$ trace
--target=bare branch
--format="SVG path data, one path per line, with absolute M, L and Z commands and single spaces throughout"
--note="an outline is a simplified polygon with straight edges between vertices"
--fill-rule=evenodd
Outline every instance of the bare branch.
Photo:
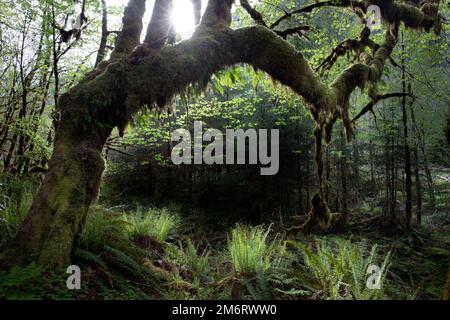
M 249 4 L 247 0 L 240 0 L 241 5 L 247 12 L 256 23 L 265 27 L 268 27 L 263 18 L 261 14 Z
M 329 6 L 338 7 L 355 7 L 364 8 L 364 4 L 362 2 L 354 0 L 329 0 L 331 1 L 318 2 L 296 10 L 289 12 L 282 16 L 271 25 L 270 28 L 273 29 L 279 25 L 283 21 L 291 17 L 296 14 L 309 13 L 316 9 Z
M 309 40 L 308 36 L 306 35 L 309 30 L 310 32 L 310 26 L 305 26 L 307 25 L 303 26 L 299 26 L 292 28 L 287 29 L 282 31 L 275 31 L 276 35 L 277 34 L 284 39 L 288 39 L 286 38 L 290 35 L 295 35 L 295 34 L 301 37 L 304 37 Z
M 409 97 L 415 100 L 416 98 L 415 96 L 410 93 L 403 93 L 400 92 L 396 93 L 392 93 L 374 96 L 371 101 L 364 107 L 361 110 L 352 120 L 352 123 L 356 122 L 356 121 L 364 115 L 369 112 L 373 112 L 373 108 L 379 101 L 391 98 L 400 97 Z

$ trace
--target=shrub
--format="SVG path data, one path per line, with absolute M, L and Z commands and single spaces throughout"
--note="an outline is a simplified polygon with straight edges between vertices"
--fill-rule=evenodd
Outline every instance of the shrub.
M 100 207 L 96 207 L 91 211 L 83 228 L 80 239 L 80 246 L 86 249 L 93 250 L 98 250 L 102 249 L 107 245 L 113 246 L 120 242 L 125 242 L 128 240 L 126 230 L 128 223 L 124 216 L 124 215 L 112 212 Z
M 390 260 L 391 253 L 389 251 L 383 258 L 377 254 L 377 245 L 373 246 L 369 249 L 365 242 L 357 243 L 352 243 L 346 240 L 337 239 L 323 240 L 318 240 L 314 249 L 301 243 L 290 241 L 290 243 L 301 252 L 306 270 L 314 285 L 318 287 L 324 299 L 355 299 L 359 300 L 378 299 L 384 298 L 384 292 L 383 287 Z M 380 289 L 369 289 L 366 284 L 369 276 L 368 269 L 372 264 L 380 267 L 379 278 Z
M 30 179 L 18 179 L 13 177 L 2 175 L 4 176 L 0 176 L 0 233 L 8 238 L 14 237 L 18 230 L 28 211 L 31 206 L 36 187 L 36 183 Z
M 71 299 L 73 292 L 66 289 L 66 284 L 67 275 L 63 269 L 49 270 L 45 270 L 42 266 L 32 263 L 23 267 L 16 266 L 7 271 L 0 271 L 0 300 L 4 299 L 13 300 L 30 300 L 53 299 Z
M 198 252 L 198 249 L 193 243 L 190 238 L 187 243 L 187 248 L 183 249 L 185 262 L 188 268 L 193 275 L 194 281 L 198 282 L 202 279 L 207 278 L 207 275 L 210 270 L 209 258 L 210 252 L 205 248 L 200 255 Z
M 140 210 L 133 214 L 128 216 L 127 219 L 129 223 L 128 230 L 129 235 L 133 238 L 149 236 L 160 242 L 164 242 L 176 231 L 179 224 L 179 220 L 177 216 L 173 214 L 166 209 L 151 209 L 144 213 Z
M 279 265 L 281 260 L 282 254 L 284 250 L 284 246 L 277 237 L 271 241 L 268 240 L 268 236 L 270 232 L 270 227 L 266 230 L 261 226 L 253 227 L 249 227 L 238 225 L 231 231 L 231 238 L 228 242 L 228 250 L 231 256 L 231 260 L 235 274 L 240 275 L 254 275 L 261 272 L 265 273 L 270 270 Z

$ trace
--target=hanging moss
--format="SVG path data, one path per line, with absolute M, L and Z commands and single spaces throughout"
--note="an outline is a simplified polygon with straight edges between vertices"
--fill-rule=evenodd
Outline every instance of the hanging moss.
M 380 7 L 383 20 L 389 24 L 393 24 L 403 22 L 407 28 L 409 28 L 420 31 L 430 31 L 433 29 L 436 35 L 439 35 L 441 30 L 441 18 L 438 14 L 439 5 L 439 1 L 423 1 L 420 8 L 408 3 L 397 3 L 392 0 L 366 0 L 366 6 L 372 5 L 376 5 Z
M 368 46 L 369 48 L 374 46 L 374 42 L 369 39 L 370 33 L 370 28 L 364 27 L 360 34 L 359 39 L 348 39 L 343 41 L 336 46 L 328 57 L 324 59 L 320 65 L 315 69 L 322 75 L 331 70 L 331 69 L 337 61 L 339 57 L 346 56 L 349 60 L 351 54 L 354 59 L 360 62 L 366 61 L 366 57 L 370 57 L 364 52 Z
M 332 133 L 333 127 L 337 120 L 339 116 L 339 114 L 337 111 L 333 113 L 333 115 L 328 118 L 324 124 L 325 140 L 325 141 L 327 144 L 331 142 L 332 137 Z

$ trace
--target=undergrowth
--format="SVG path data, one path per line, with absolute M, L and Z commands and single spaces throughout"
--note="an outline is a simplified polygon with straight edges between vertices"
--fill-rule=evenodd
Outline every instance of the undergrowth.
M 299 278 L 309 285 L 309 289 L 313 292 L 316 297 L 324 299 L 355 299 L 359 300 L 380 299 L 386 298 L 384 291 L 387 271 L 390 265 L 391 254 L 389 251 L 384 255 L 380 255 L 376 244 L 370 247 L 364 242 L 352 242 L 338 238 L 332 238 L 328 239 L 317 239 L 314 245 L 306 245 L 300 242 L 290 241 L 289 244 L 293 247 L 295 251 L 300 253 L 300 266 L 295 272 Z
M 240 224 L 214 237 L 213 242 L 201 232 L 197 234 L 195 228 L 183 228 L 181 214 L 173 208 L 138 208 L 134 210 L 107 209 L 98 205 L 91 210 L 73 253 L 73 264 L 79 265 L 82 271 L 82 289 L 73 291 L 67 290 L 65 284 L 68 274 L 63 270 L 46 270 L 35 264 L 0 272 L 0 299 L 331 299 L 401 299 L 418 297 L 439 297 L 439 283 L 432 276 L 426 279 L 435 286 L 422 289 L 426 284 L 407 279 L 408 275 L 424 274 L 420 267 L 431 267 L 439 273 L 442 264 L 424 265 L 417 248 L 408 254 L 414 255 L 412 271 L 403 251 L 404 244 L 380 239 L 373 241 L 338 236 L 332 237 L 309 237 L 298 240 L 284 240 L 276 226 L 253 226 Z M 433 246 L 427 251 L 426 256 L 438 256 L 443 262 L 449 255 L 445 249 Z M 368 287 L 370 275 L 377 285 Z M 377 274 L 369 273 L 371 267 L 376 266 Z
M 3 174 L 0 177 L 0 242 L 13 238 L 17 232 L 19 227 L 28 211 L 31 206 L 36 189 L 36 181 L 30 178 L 24 179 L 19 179 L 15 177 Z

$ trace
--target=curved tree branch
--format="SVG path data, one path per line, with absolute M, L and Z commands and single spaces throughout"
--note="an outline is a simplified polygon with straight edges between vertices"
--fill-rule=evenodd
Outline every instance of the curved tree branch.
M 282 31 L 280 31 L 276 30 L 275 33 L 279 35 L 281 37 L 286 40 L 288 36 L 293 35 L 298 35 L 299 37 L 303 37 L 309 40 L 308 36 L 306 35 L 311 29 L 311 27 L 306 25 L 301 25 L 303 26 L 299 26 L 291 28 L 286 29 Z
M 240 3 L 241 5 L 247 12 L 256 23 L 265 27 L 268 27 L 261 14 L 249 4 L 247 0 L 240 0 Z

